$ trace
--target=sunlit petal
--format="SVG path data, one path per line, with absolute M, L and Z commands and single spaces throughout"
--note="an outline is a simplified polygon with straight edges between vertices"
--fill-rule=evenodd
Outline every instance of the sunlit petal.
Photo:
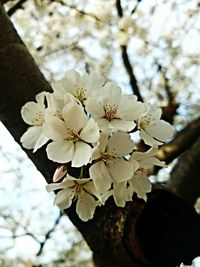
M 60 140 L 62 141 L 53 141 L 52 143 L 48 144 L 47 149 L 46 148 L 48 158 L 53 161 L 60 163 L 66 163 L 73 159 L 74 153 L 74 145 L 72 141 L 68 141 L 62 140 L 64 141 Z
M 82 221 L 88 221 L 88 220 L 93 218 L 96 206 L 96 202 L 94 198 L 94 197 L 87 193 L 83 191 L 81 195 L 78 196 L 78 199 L 76 205 L 76 211 L 78 215 Z

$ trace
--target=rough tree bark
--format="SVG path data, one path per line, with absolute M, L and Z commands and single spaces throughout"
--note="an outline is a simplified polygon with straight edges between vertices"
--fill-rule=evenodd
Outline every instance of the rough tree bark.
M 166 191 L 161 189 L 156 189 L 149 195 L 149 199 L 147 203 L 137 199 L 132 202 L 127 203 L 126 208 L 117 208 L 111 199 L 106 206 L 97 209 L 94 219 L 86 223 L 80 221 L 74 210 L 74 206 L 67 211 L 68 216 L 74 224 L 80 231 L 88 243 L 94 254 L 94 261 L 97 267 L 137 267 L 141 266 L 174 267 L 182 262 L 189 263 L 195 256 L 200 255 L 200 219 L 192 207 L 188 205 L 185 201 Z M 6 14 L 0 3 L 0 109 L 0 119 L 4 124 L 18 143 L 20 144 L 20 137 L 24 133 L 26 126 L 21 118 L 20 111 L 22 106 L 28 101 L 32 101 L 36 94 L 44 90 L 51 91 L 51 87 L 39 70 Z M 41 149 L 34 154 L 30 151 L 24 150 L 44 177 L 48 183 L 52 181 L 51 178 L 56 166 L 46 158 L 45 149 Z

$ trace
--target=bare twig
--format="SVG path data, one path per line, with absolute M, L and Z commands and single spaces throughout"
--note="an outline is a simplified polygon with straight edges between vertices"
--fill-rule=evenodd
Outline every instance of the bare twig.
M 172 124 L 173 124 L 174 117 L 176 114 L 177 110 L 179 106 L 175 99 L 176 94 L 173 93 L 170 84 L 168 76 L 167 78 L 166 70 L 160 63 L 156 62 L 156 63 L 158 67 L 157 71 L 159 72 L 164 82 L 164 90 L 165 90 L 168 102 L 166 106 L 165 105 L 162 109 L 163 115 L 162 113 L 162 118 Z
M 125 68 L 129 77 L 130 83 L 132 89 L 134 94 L 137 96 L 139 101 L 143 102 L 143 99 L 140 93 L 140 92 L 136 78 L 134 74 L 133 68 L 130 62 L 127 51 L 127 46 L 121 46 L 122 56 L 123 61 L 124 65 Z
M 86 16 L 88 16 L 94 19 L 99 22 L 103 22 L 94 14 L 89 12 L 86 12 L 83 10 L 78 9 L 76 5 L 72 5 L 65 2 L 61 0 L 54 0 L 54 2 L 58 2 L 64 6 L 66 6 L 70 8 L 70 9 L 74 9 L 75 11 L 81 15 Z
M 59 223 L 63 215 L 64 214 L 60 212 L 59 215 L 55 221 L 55 222 L 52 228 L 45 234 L 45 238 L 44 241 L 40 242 L 40 246 L 39 251 L 38 251 L 36 256 L 40 256 L 42 253 L 44 247 L 47 241 L 50 237 L 50 236 L 52 233 L 53 232 L 54 232 L 56 227 Z
M 20 1 L 16 3 L 13 7 L 8 10 L 7 14 L 10 16 L 12 16 L 17 10 L 22 8 L 22 5 L 28 0 L 20 0 Z
M 133 92 L 138 98 L 138 100 L 143 102 L 143 99 L 140 93 L 140 91 L 138 85 L 137 80 L 134 73 L 133 68 L 130 62 L 127 51 L 127 47 L 126 45 L 122 45 L 121 48 L 121 53 L 124 65 L 125 68 L 129 77 L 131 87 Z M 119 17 L 123 17 L 123 11 L 121 6 L 121 2 L 120 0 L 116 0 L 116 7 L 118 14 Z
M 120 0 L 116 0 L 116 6 L 118 14 L 119 17 L 123 17 L 123 11 L 121 5 L 121 1 Z
M 131 14 L 135 13 L 139 5 L 142 1 L 143 0 L 138 0 L 134 8 L 131 13 Z

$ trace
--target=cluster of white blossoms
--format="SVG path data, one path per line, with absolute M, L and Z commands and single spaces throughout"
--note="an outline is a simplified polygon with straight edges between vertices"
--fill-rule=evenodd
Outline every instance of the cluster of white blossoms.
M 47 185 L 47 191 L 61 190 L 56 194 L 55 202 L 62 210 L 67 208 L 76 200 L 76 211 L 81 220 L 86 221 L 93 218 L 96 206 L 103 205 L 109 197 L 113 197 L 117 206 L 124 207 L 127 201 L 131 201 L 134 193 L 146 201 L 146 194 L 151 191 L 151 184 L 148 178 L 148 170 L 155 165 L 165 167 L 164 162 L 159 161 L 155 156 L 159 145 L 172 136 L 173 132 L 172 126 L 161 119 L 161 109 L 154 106 L 137 101 L 137 97 L 133 95 L 123 95 L 121 88 L 114 83 L 106 81 L 99 74 L 86 74 L 82 76 L 76 71 L 71 70 L 67 72 L 65 79 L 52 85 L 54 93 L 43 92 L 36 96 L 36 102 L 28 102 L 22 108 L 22 118 L 30 126 L 20 139 L 24 147 L 36 151 L 48 142 L 46 149 L 47 157 L 52 161 L 57 162 L 59 166 L 54 175 L 52 184 Z M 136 142 L 132 138 L 131 133 L 138 131 L 141 138 L 149 148 L 146 152 L 138 151 Z M 72 177 L 72 170 L 78 173 L 77 177 Z

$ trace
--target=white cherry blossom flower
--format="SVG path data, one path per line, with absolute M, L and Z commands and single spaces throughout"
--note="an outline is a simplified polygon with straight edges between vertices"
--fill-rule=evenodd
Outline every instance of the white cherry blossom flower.
M 45 92 L 42 92 L 36 96 L 36 101 L 38 102 L 34 102 L 32 101 L 27 103 L 22 107 L 21 114 L 24 121 L 30 126 L 26 132 L 22 135 L 21 140 L 23 146 L 28 149 L 34 149 L 33 152 L 35 152 L 41 147 L 45 144 L 46 144 L 49 139 L 44 133 L 44 129 L 45 115 L 46 109 L 44 104 L 45 98 Z
M 88 119 L 88 118 L 84 111 L 83 107 L 73 102 L 65 105 L 62 111 L 62 120 L 54 116 L 46 116 L 45 131 L 46 134 L 53 142 L 47 145 L 47 155 L 50 160 L 60 163 L 66 163 L 72 160 L 72 167 L 80 167 L 87 164 L 89 161 L 92 153 L 92 149 L 91 144 L 96 143 L 99 138 L 99 129 L 96 123 L 92 118 Z
M 88 96 L 92 95 L 102 87 L 105 82 L 105 79 L 97 73 L 85 74 L 82 76 L 77 72 L 73 70 L 69 70 L 66 74 L 65 78 L 61 81 L 59 82 L 53 83 L 53 87 L 55 96 L 58 99 L 63 99 L 65 94 L 67 93 L 71 93 L 76 99 L 82 103 L 86 103 L 85 102 Z
M 165 121 L 160 119 L 161 117 L 161 109 L 154 106 L 148 105 L 146 110 L 140 117 L 138 121 L 138 128 L 140 131 L 140 136 L 146 144 L 151 146 L 160 145 L 166 140 L 172 137 L 173 133 L 173 128 L 169 123 Z
M 139 119 L 143 111 L 143 104 L 137 101 L 137 97 L 132 95 L 122 95 L 121 88 L 113 83 L 109 82 L 101 89 L 101 96 L 95 97 L 89 97 L 86 103 L 86 109 L 96 121 L 99 127 L 102 131 L 110 129 L 112 131 L 120 130 L 121 131 L 130 131 L 136 127 L 136 123 L 133 121 Z
M 90 176 L 94 182 L 95 187 L 99 193 L 104 193 L 110 189 L 113 181 L 119 183 L 127 180 L 132 177 L 133 169 L 133 164 L 124 159 L 123 157 L 129 154 L 133 150 L 134 144 L 132 140 L 130 139 L 130 135 L 126 133 L 122 132 L 115 132 L 109 139 L 109 134 L 103 132 L 100 137 L 100 141 L 97 147 L 95 147 L 92 156 L 92 160 L 95 160 L 95 163 L 91 166 L 89 170 Z
M 134 24 L 134 22 L 131 16 L 122 16 L 124 17 L 120 18 L 118 25 L 119 30 L 126 31 L 130 28 L 133 28 Z
M 135 192 L 136 193 L 138 198 L 141 198 L 145 200 L 146 202 L 147 198 L 147 193 L 151 192 L 152 185 L 147 176 L 147 173 L 145 169 L 144 168 L 140 168 L 134 172 L 132 179 L 131 178 L 128 182 L 132 188 L 133 192 Z
M 166 166 L 165 162 L 161 161 L 157 158 L 156 159 L 155 155 L 158 150 L 158 148 L 157 146 L 155 147 L 151 147 L 148 151 L 144 152 L 134 151 L 131 156 L 131 159 L 130 159 L 136 166 L 138 163 L 138 168 L 141 167 L 139 168 L 149 169 L 153 167 L 154 166 L 166 167 Z
M 97 193 L 93 183 L 90 178 L 86 178 L 78 179 L 73 177 L 69 175 L 67 175 L 67 177 L 60 183 L 56 183 L 48 184 L 46 187 L 48 192 L 54 191 L 55 190 L 62 189 L 62 190 L 58 192 L 55 198 L 54 203 L 62 210 L 66 209 L 70 207 L 73 201 L 77 200 L 76 205 L 76 211 L 80 219 L 84 221 L 88 221 L 88 220 L 93 218 L 96 206 L 96 201 L 95 197 L 97 198 L 99 197 L 98 193 Z

